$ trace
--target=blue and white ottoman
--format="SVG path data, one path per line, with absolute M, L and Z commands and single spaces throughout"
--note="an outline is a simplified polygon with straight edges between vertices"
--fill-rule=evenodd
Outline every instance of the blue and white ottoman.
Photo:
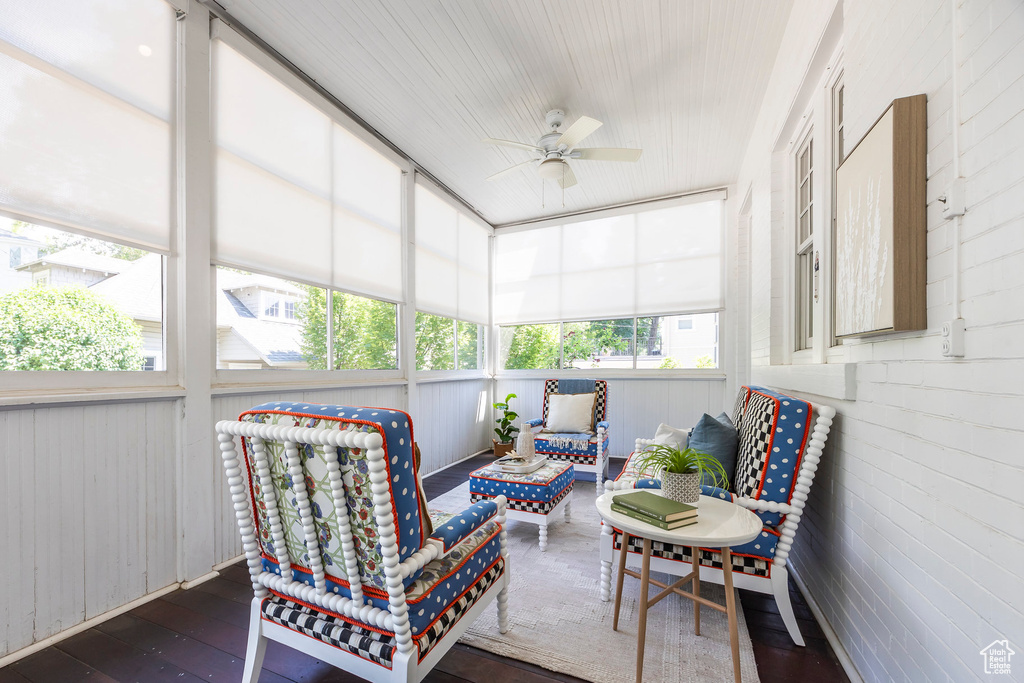
M 570 521 L 571 497 L 575 476 L 572 463 L 549 461 L 546 465 L 533 472 L 525 474 L 514 474 L 503 472 L 489 465 L 470 473 L 470 485 L 471 501 L 477 502 L 503 495 L 507 498 L 506 518 L 513 520 L 524 521 L 539 525 L 539 545 L 542 552 L 547 548 L 547 529 L 549 517 L 563 508 L 566 523 Z

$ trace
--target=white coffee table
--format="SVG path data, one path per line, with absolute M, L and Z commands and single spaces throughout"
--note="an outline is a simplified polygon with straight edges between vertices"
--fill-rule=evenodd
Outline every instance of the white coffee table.
M 614 609 L 613 630 L 617 628 L 624 574 L 641 580 L 637 654 L 636 682 L 641 683 L 642 678 L 647 612 L 648 608 L 673 592 L 694 601 L 695 634 L 700 635 L 700 606 L 704 605 L 727 614 L 736 683 L 741 681 L 738 632 L 732 574 L 730 547 L 753 541 L 762 530 L 762 522 L 756 514 L 731 502 L 701 495 L 698 504 L 698 522 L 672 531 L 666 531 L 611 510 L 612 498 L 625 492 L 606 492 L 596 500 L 596 505 L 599 513 L 606 523 L 623 532 Z M 670 585 L 650 578 L 651 541 L 694 547 L 691 572 Z M 700 547 L 721 548 L 726 602 L 723 606 L 700 597 Z M 640 574 L 626 568 L 629 535 L 643 539 L 642 567 Z M 652 599 L 647 595 L 651 583 L 665 589 Z M 682 590 L 680 586 L 689 580 L 691 591 Z M 661 494 L 660 490 L 650 489 L 652 493 Z

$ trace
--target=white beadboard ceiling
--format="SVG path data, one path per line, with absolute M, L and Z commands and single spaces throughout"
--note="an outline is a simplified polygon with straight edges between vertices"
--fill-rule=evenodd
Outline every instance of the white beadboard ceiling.
M 734 181 L 791 9 L 791 0 L 446 0 L 218 0 L 234 20 L 253 32 L 497 226 L 723 185 Z M 605 123 L 580 146 L 641 147 L 645 152 L 638 163 L 572 161 L 579 184 L 563 192 L 550 180 L 543 184 L 531 166 L 491 183 L 485 177 L 530 157 L 528 152 L 483 144 L 481 138 L 494 137 L 533 143 L 545 132 L 544 113 L 555 107 L 566 111 L 566 127 L 583 114 Z

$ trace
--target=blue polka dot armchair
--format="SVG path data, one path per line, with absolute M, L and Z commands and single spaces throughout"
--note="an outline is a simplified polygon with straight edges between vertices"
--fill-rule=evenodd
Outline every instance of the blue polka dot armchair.
M 490 602 L 497 602 L 501 632 L 507 630 L 507 562 L 504 497 L 476 504 L 457 514 L 428 514 L 420 483 L 411 416 L 399 410 L 273 401 L 244 412 L 238 421 L 222 421 L 216 428 L 254 591 L 243 682 L 258 680 L 267 639 L 278 641 L 372 681 L 416 681 L 427 673 Z M 240 436 L 242 458 L 235 448 Z
M 749 543 L 731 548 L 734 582 L 737 587 L 773 594 L 792 639 L 798 645 L 804 645 L 789 598 L 787 559 L 835 412 L 831 407 L 818 405 L 762 387 L 744 386 L 739 390 L 732 416 L 738 431 L 736 472 L 729 473 L 730 491 L 702 485 L 702 494 L 732 501 L 754 511 L 763 521 L 762 533 Z M 651 570 L 683 576 L 690 572 L 693 548 L 653 542 Z M 636 446 L 616 480 L 607 482 L 606 491 L 660 487 L 659 480 L 642 477 L 636 471 L 637 454 L 654 441 L 637 438 Z M 601 546 L 602 567 L 601 588 L 602 600 L 610 599 L 612 557 L 621 547 L 621 532 L 603 524 Z M 700 548 L 701 565 L 712 569 L 701 572 L 701 579 L 722 583 L 722 555 L 720 549 Z M 641 552 L 641 539 L 629 538 L 631 559 Z

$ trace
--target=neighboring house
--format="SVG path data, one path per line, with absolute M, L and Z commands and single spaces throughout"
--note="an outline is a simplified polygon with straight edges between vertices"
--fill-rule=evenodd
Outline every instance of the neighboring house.
M 158 254 L 148 254 L 134 261 L 120 260 L 122 271 L 90 286 L 91 290 L 104 296 L 123 312 L 133 318 L 143 334 L 144 370 L 164 370 L 162 290 L 163 286 L 162 267 L 162 256 Z
M 40 242 L 0 227 L 0 293 L 15 289 L 19 289 L 32 283 L 32 276 L 30 272 L 17 270 L 24 263 L 36 260 L 39 252 L 45 245 Z
M 307 364 L 300 350 L 302 323 L 297 317 L 297 306 L 304 293 L 288 282 L 273 277 L 240 273 L 221 269 L 218 273 L 217 306 L 217 367 L 222 369 L 267 368 L 305 369 Z M 143 352 L 146 370 L 165 370 L 163 344 L 163 258 L 158 254 L 149 254 L 134 261 L 113 258 L 73 249 L 66 249 L 19 265 L 16 272 L 29 274 L 32 282 L 39 286 L 85 286 L 105 297 L 137 323 L 143 335 Z M 18 286 L 29 286 L 27 279 Z
M 274 277 L 241 273 L 220 269 L 217 273 L 217 368 L 222 369 L 250 369 L 275 368 L 304 369 L 308 366 L 300 350 L 302 326 L 297 317 L 297 306 L 304 293 L 290 283 Z
M 89 287 L 121 272 L 132 262 L 71 248 L 42 256 L 30 261 L 22 260 L 22 264 L 17 267 L 17 271 L 30 273 L 32 284 L 43 286 L 70 286 L 77 285 Z

